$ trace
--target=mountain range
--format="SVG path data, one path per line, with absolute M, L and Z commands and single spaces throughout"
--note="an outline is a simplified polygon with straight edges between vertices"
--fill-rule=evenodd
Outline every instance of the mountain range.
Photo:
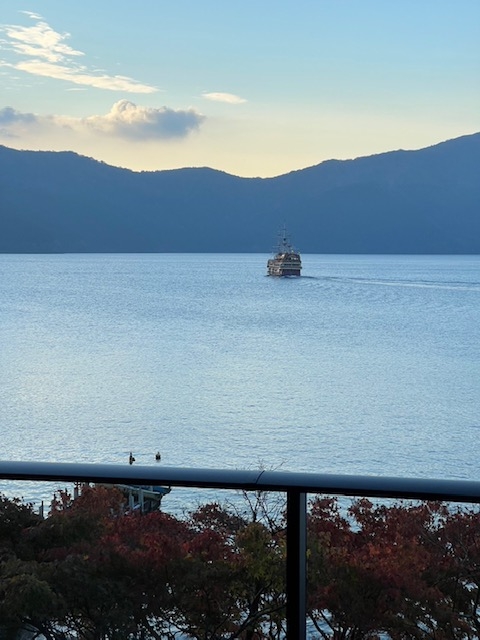
M 304 253 L 480 254 L 480 132 L 414 151 L 401 150 L 348 160 L 330 160 L 311 167 L 272 178 L 242 178 L 208 168 L 195 168 L 150 172 L 136 172 L 111 166 L 71 152 L 18 151 L 0 145 L 0 253 L 102 252 L 271 252 L 278 232 L 285 224 L 297 249 Z

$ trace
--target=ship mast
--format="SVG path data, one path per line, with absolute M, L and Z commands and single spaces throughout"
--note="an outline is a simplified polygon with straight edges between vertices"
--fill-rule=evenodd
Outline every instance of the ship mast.
M 281 238 L 279 242 L 279 252 L 282 253 L 290 253 L 292 250 L 292 248 L 287 235 L 286 227 L 284 224 L 284 226 L 281 233 Z

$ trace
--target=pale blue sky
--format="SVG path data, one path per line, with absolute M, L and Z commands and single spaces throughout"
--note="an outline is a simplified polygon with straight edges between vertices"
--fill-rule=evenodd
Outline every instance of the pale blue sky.
M 480 130 L 480 0 L 244 0 L 240 3 L 226 0 L 124 1 L 6 0 L 0 10 L 0 144 L 23 149 L 71 150 L 113 164 L 139 170 L 169 169 L 187 166 L 208 166 L 241 176 L 272 176 L 313 165 L 330 158 L 345 159 L 397 149 L 415 149 Z

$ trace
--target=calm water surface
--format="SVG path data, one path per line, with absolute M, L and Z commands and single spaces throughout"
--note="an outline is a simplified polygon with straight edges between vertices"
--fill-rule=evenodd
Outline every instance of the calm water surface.
M 3 459 L 126 463 L 131 449 L 139 464 L 154 464 L 154 453 L 160 449 L 165 465 L 240 468 L 264 467 L 303 471 L 479 479 L 480 395 L 480 257 L 303 256 L 304 276 L 294 279 L 265 278 L 267 255 L 161 255 L 0 255 L 0 423 Z M 41 492 L 39 484 L 0 483 L 0 490 L 38 500 Z

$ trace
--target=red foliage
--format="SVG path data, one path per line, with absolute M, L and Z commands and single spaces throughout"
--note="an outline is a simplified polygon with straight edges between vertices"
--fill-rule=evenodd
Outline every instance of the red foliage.
M 214 503 L 203 506 L 184 520 L 162 513 L 126 514 L 122 493 L 107 487 L 85 487 L 78 500 L 64 492 L 57 493 L 50 517 L 43 521 L 16 502 L 2 501 L 0 575 L 0 618 L 12 625 L 26 624 L 52 639 L 60 627 L 79 637 L 104 638 L 142 637 L 151 640 L 177 632 L 193 638 L 223 639 L 264 637 L 281 638 L 284 631 L 285 577 L 285 539 L 281 512 L 267 513 L 265 500 L 249 502 L 249 508 L 259 504 L 264 511 L 246 510 L 248 517 Z M 394 639 L 464 640 L 480 637 L 480 515 L 475 511 L 451 510 L 440 504 L 375 504 L 362 498 L 347 507 L 332 497 L 312 500 L 308 517 L 308 611 L 319 636 L 324 638 L 358 640 L 386 637 Z

